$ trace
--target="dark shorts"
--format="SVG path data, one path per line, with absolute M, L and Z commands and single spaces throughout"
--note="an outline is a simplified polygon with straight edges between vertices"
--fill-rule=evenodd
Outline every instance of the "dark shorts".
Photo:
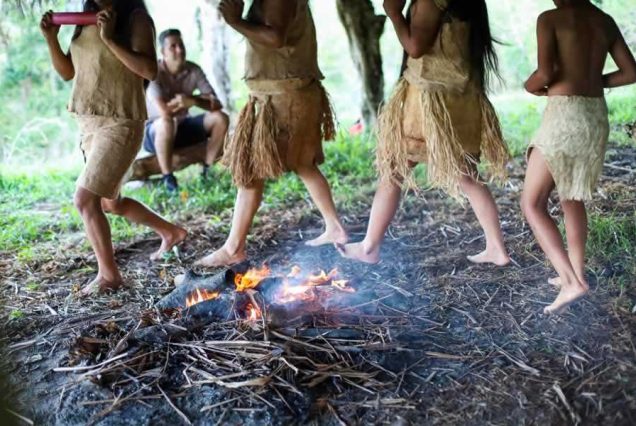
M 187 117 L 178 124 L 174 145 L 174 148 L 182 148 L 198 144 L 206 141 L 208 137 L 204 125 L 204 114 L 203 114 L 192 117 Z M 156 154 L 154 142 L 155 138 L 155 130 L 152 125 L 155 121 L 147 121 L 145 127 L 143 146 L 144 150 L 150 153 Z

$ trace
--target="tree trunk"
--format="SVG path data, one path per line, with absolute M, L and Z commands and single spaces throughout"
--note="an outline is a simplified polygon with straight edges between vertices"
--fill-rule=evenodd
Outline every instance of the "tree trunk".
M 228 27 L 222 18 L 217 8 L 221 0 L 202 0 L 200 3 L 201 17 L 201 26 L 205 59 L 202 66 L 207 75 L 211 76 L 211 81 L 216 92 L 225 109 L 230 115 L 234 110 L 231 93 L 231 81 L 229 69 L 230 53 Z
M 372 125 L 376 120 L 379 107 L 384 97 L 384 77 L 382 67 L 382 59 L 380 45 L 380 38 L 383 32 L 386 17 L 382 15 L 376 15 L 371 0 L 337 0 L 337 10 L 348 37 L 349 45 L 353 61 L 361 77 L 363 89 L 362 116 L 367 126 Z

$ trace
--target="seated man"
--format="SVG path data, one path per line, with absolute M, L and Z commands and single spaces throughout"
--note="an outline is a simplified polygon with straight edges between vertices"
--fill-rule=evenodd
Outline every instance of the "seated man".
M 169 29 L 162 32 L 159 37 L 162 57 L 159 61 L 157 78 L 151 82 L 147 90 L 146 97 L 149 118 L 146 127 L 143 146 L 145 150 L 156 155 L 163 176 L 162 180 L 168 190 L 172 192 L 179 188 L 173 172 L 172 156 L 175 149 L 191 146 L 207 141 L 203 176 L 207 174 L 208 167 L 220 157 L 229 121 L 227 115 L 221 111 L 222 107 L 204 73 L 199 66 L 186 60 L 186 51 L 179 29 Z M 194 106 L 207 110 L 203 115 L 189 116 L 189 109 Z M 198 94 L 193 94 L 198 89 Z

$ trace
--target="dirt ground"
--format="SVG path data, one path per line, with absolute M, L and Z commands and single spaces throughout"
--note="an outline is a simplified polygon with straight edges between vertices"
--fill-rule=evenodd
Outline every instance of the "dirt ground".
M 5 304 L 25 312 L 23 319 L 3 319 L 5 354 L 2 367 L 10 382 L 6 394 L 13 402 L 12 411 L 39 424 L 127 424 L 398 424 L 497 424 L 636 424 L 636 331 L 634 267 L 619 259 L 595 266 L 589 274 L 591 294 L 560 317 L 546 317 L 540 312 L 557 294 L 547 281 L 553 274 L 518 209 L 523 170 L 519 162 L 512 167 L 510 183 L 495 192 L 514 265 L 502 268 L 473 265 L 464 257 L 483 248 L 483 237 L 471 211 L 433 190 L 421 198 L 407 196 L 382 249 L 383 262 L 373 266 L 344 261 L 333 248 L 307 249 L 302 242 L 320 231 L 318 214 L 306 204 L 260 216 L 248 248 L 253 261 L 283 268 L 293 264 L 326 269 L 338 267 L 368 299 L 354 307 L 335 306 L 319 315 L 269 329 L 240 321 L 213 324 L 161 343 L 128 342 L 126 335 L 138 327 L 173 323 L 152 310 L 155 301 L 172 290 L 174 276 L 188 270 L 193 260 L 222 243 L 225 234 L 206 225 L 206 218 L 194 217 L 186 224 L 192 235 L 176 260 L 152 264 L 145 259 L 158 240 L 144 239 L 117 247 L 117 260 L 131 286 L 113 295 L 79 302 L 73 292 L 90 278 L 94 259 L 73 248 L 59 247 L 44 261 L 26 265 L 9 258 L 0 260 Z M 614 147 L 609 154 L 599 196 L 589 209 L 598 213 L 633 213 L 636 150 Z M 342 213 L 355 241 L 362 238 L 371 198 Z M 37 290 L 27 291 L 27 283 L 37 283 Z

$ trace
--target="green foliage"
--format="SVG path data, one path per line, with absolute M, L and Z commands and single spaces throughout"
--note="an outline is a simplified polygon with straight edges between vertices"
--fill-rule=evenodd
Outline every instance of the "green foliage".
M 23 311 L 19 310 L 12 310 L 9 316 L 10 321 L 11 320 L 17 320 L 23 318 L 25 315 Z
M 596 215 L 591 215 L 589 222 L 589 234 L 587 247 L 590 258 L 593 262 L 599 265 L 610 265 L 620 259 L 621 267 L 632 268 L 628 272 L 631 274 L 636 274 L 636 213 L 624 216 L 611 214 Z
M 5 170 L 0 173 L 0 246 L 7 250 L 17 250 L 19 260 L 27 262 L 39 256 L 35 248 L 36 243 L 49 243 L 58 245 L 74 233 L 83 232 L 82 222 L 72 203 L 78 169 L 66 170 L 47 169 L 37 173 L 13 173 Z M 173 221 L 184 221 L 191 215 L 207 215 L 212 225 L 227 225 L 226 219 L 232 208 L 236 194 L 228 172 L 216 166 L 212 172 L 214 176 L 205 181 L 200 178 L 198 168 L 194 166 L 177 174 L 181 185 L 181 192 L 178 196 L 170 195 L 159 186 L 149 185 L 134 189 L 126 187 L 122 193 L 143 202 Z M 374 180 L 372 142 L 366 137 L 347 138 L 340 134 L 335 142 L 326 143 L 325 152 L 328 161 L 322 168 L 333 188 L 337 203 L 346 206 L 362 197 L 361 188 L 368 187 Z M 267 184 L 263 210 L 276 209 L 310 198 L 299 177 L 293 174 L 288 174 L 280 179 Z M 150 230 L 132 224 L 120 217 L 110 216 L 114 241 L 130 240 Z

